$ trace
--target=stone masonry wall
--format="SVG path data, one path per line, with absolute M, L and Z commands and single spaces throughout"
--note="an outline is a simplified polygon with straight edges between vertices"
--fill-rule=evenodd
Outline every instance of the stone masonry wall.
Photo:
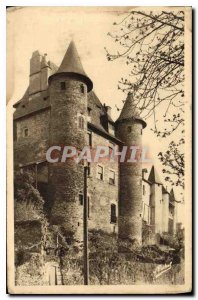
M 129 238 L 136 241 L 141 244 L 142 238 L 142 169 L 141 162 L 121 162 L 120 165 L 120 180 L 119 213 L 119 233 L 120 237 L 125 238 Z M 141 146 L 141 139 L 142 124 L 135 120 L 124 120 L 117 125 L 116 135 L 123 141 L 126 146 Z
M 27 116 L 17 120 L 15 120 L 15 123 L 17 135 L 17 139 L 14 143 L 14 159 L 15 165 L 22 164 L 26 164 L 44 159 L 45 159 L 46 151 L 49 145 L 49 128 L 50 110 L 44 110 L 46 111 L 37 112 L 36 114 Z M 24 136 L 24 130 L 28 128 L 28 136 Z
M 105 158 L 98 162 L 93 162 L 91 165 L 91 175 L 88 181 L 89 210 L 89 218 L 88 222 L 89 226 L 89 229 L 100 229 L 110 233 L 111 232 L 118 232 L 118 201 L 119 179 L 119 173 L 118 162 L 109 161 L 109 159 Z M 106 139 L 92 132 L 92 147 L 96 149 L 96 146 L 104 146 L 109 147 L 109 141 Z M 110 216 L 111 218 L 111 204 L 116 204 L 116 211 L 117 219 L 116 223 L 111 223 Z M 104 176 L 103 180 L 97 179 L 97 167 L 98 165 L 102 166 L 104 171 Z M 109 181 L 110 170 L 115 171 L 115 184 L 110 184 Z
M 65 75 L 51 79 L 50 90 L 51 109 L 50 132 L 50 145 L 69 146 L 73 146 L 81 150 L 86 145 L 87 125 L 87 89 L 85 84 L 76 78 L 70 78 Z M 50 219 L 52 224 L 58 224 L 65 235 L 70 234 L 74 234 L 77 240 L 82 240 L 82 209 L 79 200 L 79 192 L 83 190 L 84 180 L 84 169 L 82 165 L 76 163 L 72 159 L 65 162 L 49 163 L 50 199 L 52 206 Z M 84 119 L 84 129 L 79 128 L 79 113 Z M 65 81 L 65 89 L 61 89 L 61 83 Z M 82 85 L 84 89 L 84 93 L 82 90 Z

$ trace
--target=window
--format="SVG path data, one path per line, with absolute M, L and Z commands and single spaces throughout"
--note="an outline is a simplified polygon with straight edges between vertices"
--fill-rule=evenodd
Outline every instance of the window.
M 92 133 L 90 132 L 87 133 L 88 137 L 88 145 L 91 146 L 92 146 Z
M 80 87 L 81 93 L 85 94 L 83 93 L 85 93 L 85 88 L 83 84 L 81 84 Z
M 81 116 L 79 116 L 78 121 L 78 125 L 80 129 L 84 129 L 84 118 L 81 114 Z
M 109 142 L 109 156 L 111 157 L 112 154 L 115 146 L 112 142 Z
M 23 131 L 23 136 L 26 137 L 29 135 L 28 128 L 24 128 Z
M 143 185 L 143 195 L 145 195 L 146 194 L 145 185 Z
M 79 201 L 80 205 L 83 205 L 83 194 L 81 193 L 79 193 Z
M 103 180 L 104 175 L 103 172 L 103 167 L 99 165 L 98 164 L 97 171 L 97 178 L 101 180 Z
M 111 204 L 111 215 L 110 222 L 112 223 L 116 223 L 117 219 L 116 214 L 116 205 L 115 204 Z
M 87 165 L 88 169 L 88 176 L 92 175 L 91 174 L 91 163 L 89 161 Z
M 91 114 L 91 110 L 93 110 L 89 107 L 88 106 L 87 111 L 89 117 Z
M 130 127 L 129 125 L 127 128 L 128 133 L 131 133 L 132 129 L 131 125 Z
M 110 169 L 109 180 L 109 184 L 110 184 L 114 185 L 115 183 L 115 172 L 111 170 Z
M 143 131 L 144 130 L 140 129 L 140 133 L 142 136 Z
M 61 90 L 66 90 L 66 83 L 65 82 L 61 82 L 60 84 L 61 88 Z

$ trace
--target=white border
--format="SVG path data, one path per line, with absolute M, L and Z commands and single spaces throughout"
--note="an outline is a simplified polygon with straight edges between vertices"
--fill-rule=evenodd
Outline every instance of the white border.
M 0 91 L 0 99 L 1 103 L 0 110 L 0 117 L 1 139 L 0 156 L 1 160 L 0 177 L 1 206 L 0 211 L 1 244 L 0 251 L 1 270 L 0 291 L 1 299 L 7 298 L 6 291 L 6 251 L 5 247 L 6 243 L 6 173 L 6 100 L 5 102 L 6 96 L 6 40 L 6 6 L 72 6 L 95 6 L 158 6 L 159 4 L 165 6 L 193 6 L 193 8 L 197 9 L 197 0 L 188 1 L 186 0 L 175 0 L 157 1 L 150 1 L 142 0 L 134 1 L 124 0 L 120 1 L 116 0 L 112 1 L 108 0 L 103 1 L 101 0 L 95 0 L 94 3 L 90 1 L 83 1 L 75 0 L 71 1 L 59 0 L 54 1 L 32 0 L 6 0 L 8 1 L 3 0 L 0 4 L 0 35 L 1 41 L 0 64 L 1 68 L 0 77 L 1 86 Z M 198 105 L 193 104 L 196 111 L 196 115 L 198 112 Z M 195 120 L 195 125 L 194 132 L 197 133 L 197 123 Z M 196 138 L 195 145 L 196 150 L 198 145 L 198 141 Z M 198 180 L 196 177 L 195 186 L 198 186 Z M 196 276 L 195 286 L 197 286 L 198 277 Z M 196 168 L 198 167 L 198 163 L 196 160 Z M 195 48 L 197 49 L 197 38 Z M 195 69 L 197 70 L 197 59 Z M 196 206 L 196 214 L 198 209 L 198 206 Z M 138 299 L 145 297 L 143 295 L 142 297 L 138 297 Z M 194 86 L 196 87 L 196 82 L 194 82 Z M 26 299 L 27 295 L 22 299 Z M 74 297 L 67 297 L 72 299 Z M 37 297 L 41 299 L 41 296 Z M 194 98 L 194 103 L 196 100 Z M 196 197 L 194 196 L 194 197 L 196 201 Z

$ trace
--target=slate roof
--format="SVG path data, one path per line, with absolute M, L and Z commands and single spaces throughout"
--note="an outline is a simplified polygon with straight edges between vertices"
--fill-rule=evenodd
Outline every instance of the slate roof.
M 157 172 L 154 167 L 155 166 L 152 166 L 148 179 L 148 180 L 151 184 L 155 183 L 160 184 L 162 184 L 161 180 Z
M 81 76 L 84 80 L 86 83 L 88 87 L 88 91 L 91 91 L 93 87 L 93 84 L 91 80 L 87 75 L 85 72 L 83 67 L 78 53 L 75 45 L 74 41 L 71 41 L 71 42 L 62 61 L 60 66 L 57 71 L 53 76 L 56 74 L 66 73 L 73 74 L 77 74 Z
M 162 193 L 165 194 L 169 194 L 169 192 L 164 188 L 166 187 L 162 186 Z
M 134 119 L 141 121 L 143 125 L 143 129 L 144 128 L 146 127 L 146 123 L 140 116 L 140 112 L 136 105 L 135 105 L 132 93 L 129 93 L 127 97 L 123 107 L 121 111 L 120 115 L 116 122 L 118 122 L 124 120 L 133 118 Z
M 46 57 L 43 58 L 43 65 L 44 67 L 48 65 L 51 69 L 52 74 L 49 78 L 58 74 L 65 73 L 76 74 L 80 75 L 83 80 L 88 84 L 89 89 L 92 88 L 92 83 L 86 74 L 81 63 L 78 53 L 75 46 L 74 42 L 71 42 L 59 68 L 55 64 L 50 61 L 46 62 Z M 106 117 L 107 122 L 110 122 L 114 124 L 114 122 L 110 116 L 107 113 L 105 108 L 97 96 L 94 91 L 88 91 L 88 107 L 90 110 L 90 122 L 88 123 L 88 127 L 93 130 L 106 137 L 119 143 L 123 143 L 114 136 L 109 133 L 104 123 L 104 117 Z M 27 88 L 25 93 L 23 97 L 17 103 L 13 104 L 16 109 L 14 113 L 14 120 L 21 118 L 40 111 L 46 109 L 50 109 L 51 104 L 50 103 L 49 90 L 40 91 L 30 100 L 31 95 L 29 95 L 29 88 Z
M 32 100 L 29 100 L 29 96 L 23 98 L 14 105 L 14 106 L 16 109 L 14 113 L 14 120 L 24 117 L 33 113 L 38 112 L 42 110 L 50 107 L 50 99 L 48 94 L 48 90 L 46 91 L 42 91 L 40 96 L 37 97 Z M 28 92 L 28 89 L 27 90 Z

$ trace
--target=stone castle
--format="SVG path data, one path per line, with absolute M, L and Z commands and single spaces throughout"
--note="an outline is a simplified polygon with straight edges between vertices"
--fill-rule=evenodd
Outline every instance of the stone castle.
M 36 186 L 45 201 L 45 207 L 50 224 L 60 227 L 63 235 L 73 234 L 78 239 L 82 240 L 83 228 L 83 202 L 84 180 L 84 166 L 71 160 L 64 163 L 59 162 L 51 164 L 46 161 L 46 152 L 49 147 L 55 145 L 67 145 L 76 147 L 80 149 L 88 145 L 94 148 L 98 146 L 107 146 L 111 150 L 114 146 L 121 152 L 123 146 L 137 145 L 141 146 L 143 133 L 146 123 L 140 116 L 133 102 L 133 96 L 129 94 L 118 119 L 114 122 L 111 117 L 111 108 L 101 103 L 93 90 L 93 83 L 84 70 L 73 41 L 68 48 L 59 68 L 38 51 L 33 52 L 30 62 L 30 70 L 29 85 L 23 97 L 14 106 L 14 160 L 16 168 L 26 169 L 30 168 L 35 170 Z M 174 234 L 175 228 L 175 198 L 173 190 L 169 193 L 162 183 L 154 166 L 146 175 L 146 169 L 142 169 L 141 162 L 131 163 L 121 163 L 117 161 L 106 160 L 99 163 L 90 163 L 87 181 L 88 211 L 88 229 L 100 229 L 104 231 L 118 233 L 121 238 L 128 238 L 142 243 L 142 227 L 146 226 L 150 231 L 152 236 L 165 232 Z

